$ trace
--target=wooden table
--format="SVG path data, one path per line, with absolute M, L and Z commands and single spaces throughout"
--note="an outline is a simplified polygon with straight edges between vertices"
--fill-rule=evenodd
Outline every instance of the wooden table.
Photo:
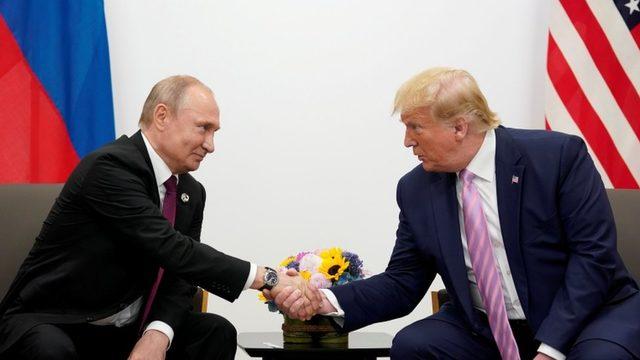
M 289 360 L 294 359 L 317 360 L 372 360 L 381 357 L 389 357 L 392 339 L 391 335 L 384 333 L 354 332 L 349 334 L 348 344 L 340 345 L 306 344 L 284 344 L 282 332 L 248 332 L 238 334 L 238 344 L 250 357 L 260 357 L 264 360 Z

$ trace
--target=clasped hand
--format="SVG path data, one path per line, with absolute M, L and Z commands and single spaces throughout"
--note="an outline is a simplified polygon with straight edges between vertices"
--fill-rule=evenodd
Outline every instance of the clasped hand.
M 267 299 L 272 299 L 280 310 L 289 317 L 293 319 L 308 320 L 320 311 L 323 306 L 325 298 L 322 293 L 312 284 L 304 280 L 295 269 L 289 269 L 284 273 L 280 274 L 278 285 L 271 290 L 264 290 L 263 293 Z

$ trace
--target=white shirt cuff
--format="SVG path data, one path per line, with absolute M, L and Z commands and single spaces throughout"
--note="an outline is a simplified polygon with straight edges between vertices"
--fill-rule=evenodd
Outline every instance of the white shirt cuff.
M 562 353 L 554 348 L 542 342 L 538 349 L 538 352 L 546 355 L 556 360 L 565 360 L 566 356 Z
M 344 327 L 344 317 L 345 313 L 339 304 L 339 303 L 334 293 L 328 289 L 319 289 L 325 295 L 327 299 L 330 303 L 337 311 L 329 313 L 323 315 L 328 316 L 333 316 L 334 320 L 340 327 Z
M 257 265 L 256 265 L 252 263 L 250 265 L 250 270 L 247 279 L 243 288 L 243 290 L 245 290 L 249 289 L 255 279 L 257 272 Z
M 336 310 L 336 311 L 331 313 L 325 314 L 323 315 L 331 316 L 335 316 L 344 317 L 345 314 L 343 309 L 340 306 L 336 297 L 333 293 L 333 292 L 328 289 L 318 289 L 323 292 L 327 299 Z
M 174 332 L 172 328 L 166 323 L 161 321 L 155 320 L 150 323 L 146 328 L 144 332 L 146 333 L 147 331 L 152 330 L 156 330 L 164 334 L 168 337 L 169 341 L 167 348 L 168 350 L 171 345 L 174 336 Z

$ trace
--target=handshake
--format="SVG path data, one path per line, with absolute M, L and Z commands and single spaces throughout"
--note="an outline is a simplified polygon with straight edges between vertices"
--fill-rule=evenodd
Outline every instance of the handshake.
M 290 318 L 301 320 L 308 320 L 316 314 L 325 315 L 337 312 L 338 305 L 326 298 L 333 294 L 327 289 L 363 279 L 367 273 L 359 256 L 353 252 L 345 251 L 338 247 L 325 248 L 312 251 L 303 251 L 284 259 L 278 266 L 278 272 L 272 269 L 260 267 L 252 288 L 263 291 L 260 295 L 261 301 L 266 302 L 271 312 L 279 310 Z
M 312 282 L 307 281 L 294 269 L 289 269 L 278 272 L 278 283 L 270 290 L 265 289 L 262 292 L 266 299 L 274 301 L 279 310 L 292 319 L 308 320 L 313 316 L 317 314 L 325 315 L 337 311 L 333 305 L 328 301 L 324 293 L 318 289 L 316 285 Z M 265 270 L 260 268 L 257 279 L 262 279 L 260 272 Z

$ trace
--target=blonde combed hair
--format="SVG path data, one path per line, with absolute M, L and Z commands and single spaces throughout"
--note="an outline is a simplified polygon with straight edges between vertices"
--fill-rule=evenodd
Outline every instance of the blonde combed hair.
M 140 128 L 147 126 L 152 122 L 155 109 L 158 104 L 165 104 L 170 112 L 174 114 L 178 111 L 182 103 L 185 94 L 188 89 L 193 86 L 200 86 L 212 93 L 210 88 L 205 85 L 195 77 L 187 75 L 174 75 L 160 81 L 154 85 L 145 101 L 139 121 Z
M 497 127 L 500 123 L 500 119 L 489 107 L 485 97 L 480 90 L 474 78 L 465 70 L 442 67 L 435 67 L 426 70 L 412 77 L 401 86 L 397 92 L 394 103 L 394 113 L 407 113 L 422 108 L 426 108 L 430 111 L 430 115 L 437 121 L 451 121 L 459 117 L 465 118 L 478 131 L 484 131 Z

